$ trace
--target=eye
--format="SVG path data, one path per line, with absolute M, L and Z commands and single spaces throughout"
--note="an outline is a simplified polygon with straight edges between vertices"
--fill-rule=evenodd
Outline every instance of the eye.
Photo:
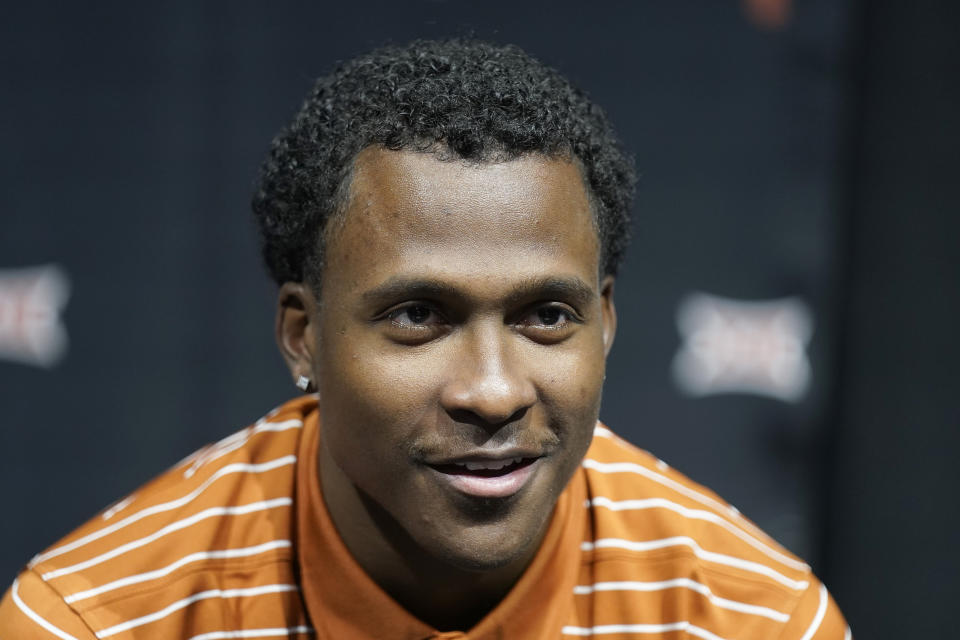
M 568 320 L 564 312 L 560 309 L 556 307 L 545 307 L 537 310 L 537 314 L 539 323 L 545 326 L 555 326 Z
M 436 314 L 430 307 L 421 304 L 410 305 L 393 311 L 387 316 L 394 325 L 402 327 L 412 327 L 418 325 L 423 325 L 435 319 Z
M 419 344 L 440 336 L 447 331 L 449 324 L 443 315 L 433 306 L 425 303 L 410 303 L 393 309 L 382 317 L 386 320 L 385 329 L 386 333 L 391 339 L 404 344 Z
M 543 343 L 554 343 L 566 339 L 571 333 L 582 321 L 578 315 L 567 305 L 559 303 L 551 303 L 542 305 L 528 311 L 517 324 L 522 332 L 533 340 Z

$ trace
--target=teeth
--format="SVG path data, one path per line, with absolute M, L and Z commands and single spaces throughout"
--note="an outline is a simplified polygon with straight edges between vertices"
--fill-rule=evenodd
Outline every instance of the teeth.
M 517 457 L 515 458 L 500 460 L 493 460 L 482 462 L 456 462 L 457 465 L 464 467 L 468 470 L 472 471 L 483 470 L 498 470 L 510 465 L 518 463 L 522 461 L 523 457 Z

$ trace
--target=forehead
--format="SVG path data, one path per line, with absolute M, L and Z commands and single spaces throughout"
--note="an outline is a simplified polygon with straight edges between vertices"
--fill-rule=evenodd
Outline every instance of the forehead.
M 370 148 L 360 153 L 355 160 L 346 208 L 327 234 L 324 279 L 365 279 L 383 278 L 408 271 L 459 276 L 553 275 L 562 270 L 596 281 L 599 269 L 597 235 L 581 171 L 576 164 L 566 159 L 529 155 L 503 162 L 477 164 L 439 158 L 435 154 Z

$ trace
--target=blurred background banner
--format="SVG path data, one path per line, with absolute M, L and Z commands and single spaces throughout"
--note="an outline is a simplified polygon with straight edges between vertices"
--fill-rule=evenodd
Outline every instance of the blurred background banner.
M 859 638 L 950 637 L 960 568 L 958 437 L 960 430 L 960 5 L 949 2 L 806 0 L 551 3 L 430 1 L 326 3 L 174 1 L 160 5 L 9 2 L 0 30 L 3 88 L 0 104 L 0 471 L 0 583 L 7 585 L 30 556 L 198 447 L 241 428 L 296 393 L 272 340 L 275 288 L 262 272 L 248 203 L 259 163 L 316 78 L 344 59 L 384 43 L 457 34 L 515 43 L 565 73 L 608 111 L 641 174 L 632 249 L 616 287 L 620 326 L 609 367 L 601 418 L 616 431 L 717 492 L 811 564 L 832 590 Z

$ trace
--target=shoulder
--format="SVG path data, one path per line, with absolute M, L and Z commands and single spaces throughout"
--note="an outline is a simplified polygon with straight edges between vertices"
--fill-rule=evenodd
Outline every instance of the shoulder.
M 650 597 L 659 598 L 657 605 L 688 612 L 683 620 L 662 621 L 667 624 L 683 624 L 715 634 L 707 637 L 726 637 L 722 631 L 739 630 L 739 637 L 788 638 L 789 625 L 813 624 L 822 589 L 826 603 L 830 598 L 807 564 L 785 549 L 714 492 L 701 486 L 651 454 L 632 445 L 598 423 L 593 442 L 583 463 L 587 486 L 588 534 L 583 544 L 584 566 L 580 588 L 582 592 L 603 593 L 609 602 L 650 607 Z M 837 610 L 835 627 L 841 629 L 837 638 L 843 638 L 845 623 Z
M 298 399 L 282 406 L 246 428 L 197 451 L 133 493 L 108 508 L 50 548 L 35 556 L 10 590 L 7 598 L 18 612 L 44 610 L 67 626 L 72 615 L 103 638 L 121 629 L 201 592 L 219 598 L 228 590 L 239 591 L 261 582 L 272 591 L 296 590 L 292 564 L 293 506 L 297 460 L 305 416 L 315 405 L 315 400 Z M 0 616 L 0 629 L 8 622 Z

